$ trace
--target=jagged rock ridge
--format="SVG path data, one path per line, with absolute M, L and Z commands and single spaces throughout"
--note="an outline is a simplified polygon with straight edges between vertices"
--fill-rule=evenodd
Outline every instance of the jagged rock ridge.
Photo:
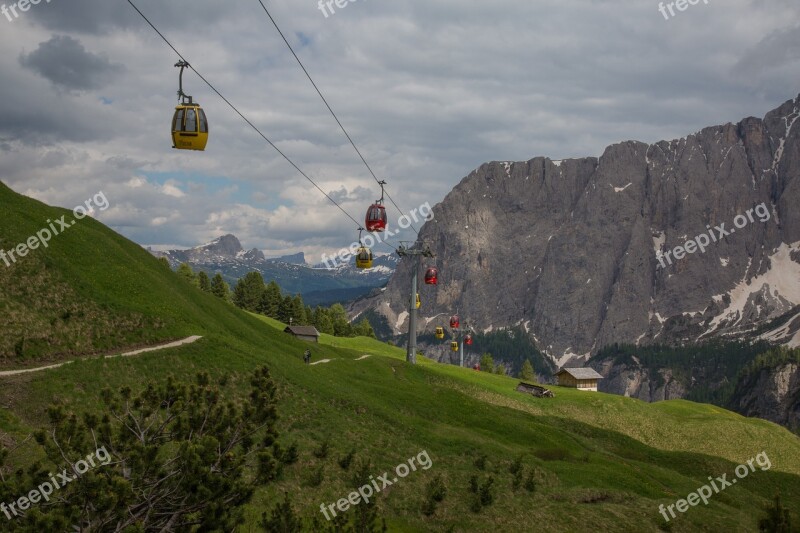
M 541 157 L 525 162 L 496 162 L 484 164 L 461 181 L 434 210 L 435 219 L 423 227 L 419 235 L 433 249 L 440 272 L 439 286 L 422 286 L 421 328 L 431 331 L 457 309 L 472 326 L 484 330 L 522 325 L 558 364 L 582 362 L 601 347 L 615 343 L 691 343 L 722 336 L 744 336 L 800 303 L 800 164 L 800 96 L 759 119 L 750 117 L 739 123 L 710 127 L 681 139 L 648 144 L 630 141 L 609 146 L 601 157 L 555 161 Z M 351 310 L 355 315 L 370 307 L 383 314 L 398 333 L 406 326 L 410 262 L 402 261 L 383 294 L 358 302 Z M 661 268 L 657 256 L 712 230 L 717 241 L 709 244 L 703 253 L 696 251 Z M 779 344 L 800 345 L 800 320 L 791 319 L 781 329 L 761 334 Z M 739 229 L 733 225 L 749 212 L 752 219 Z M 727 236 L 712 229 L 723 224 Z

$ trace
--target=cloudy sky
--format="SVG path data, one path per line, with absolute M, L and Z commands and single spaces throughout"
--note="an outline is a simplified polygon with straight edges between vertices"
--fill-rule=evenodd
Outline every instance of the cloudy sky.
M 470 171 L 486 161 L 527 160 L 540 154 L 554 159 L 601 155 L 606 145 L 630 139 L 650 142 L 681 137 L 707 126 L 762 115 L 800 93 L 800 3 L 793 0 L 703 0 L 666 20 L 655 0 L 409 0 L 340 0 L 325 17 L 316 0 L 273 0 L 267 6 L 376 173 L 389 181 L 389 193 L 403 210 L 439 201 Z M 356 225 L 307 182 L 193 73 L 185 74 L 185 87 L 204 107 L 211 123 L 211 137 L 205 153 L 172 150 L 169 128 L 177 93 L 177 56 L 124 0 L 43 0 L 18 16 L 0 16 L 0 179 L 16 191 L 70 209 L 102 189 L 112 206 L 96 218 L 142 245 L 192 246 L 232 232 L 249 248 L 258 247 L 271 256 L 305 250 L 310 261 L 351 243 Z M 358 221 L 380 192 L 256 0 L 133 0 L 194 66 L 272 140 Z M 390 221 L 401 214 L 391 209 Z

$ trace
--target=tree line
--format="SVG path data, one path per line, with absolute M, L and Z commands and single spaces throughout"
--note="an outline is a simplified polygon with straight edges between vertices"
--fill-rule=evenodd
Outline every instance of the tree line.
M 726 406 L 732 397 L 740 371 L 752 365 L 759 355 L 770 350 L 770 345 L 763 341 L 752 343 L 744 341 L 712 341 L 698 345 L 676 346 L 660 345 L 636 346 L 628 344 L 615 344 L 603 348 L 593 357 L 593 361 L 600 362 L 611 359 L 616 364 L 625 364 L 629 366 L 637 366 L 634 357 L 639 361 L 642 367 L 649 370 L 650 378 L 659 386 L 664 385 L 664 379 L 659 370 L 670 369 L 674 378 L 684 384 L 687 390 L 686 400 Z
M 302 297 L 298 294 L 293 296 L 285 295 L 275 280 L 265 283 L 262 274 L 257 271 L 252 271 L 239 279 L 232 291 L 219 272 L 211 278 L 203 271 L 195 273 L 189 264 L 183 263 L 177 268 L 177 274 L 199 288 L 235 305 L 244 310 L 270 317 L 287 324 L 302 326 L 314 326 L 319 332 L 341 337 L 349 337 L 362 336 L 375 338 L 375 333 L 369 321 L 365 318 L 355 324 L 351 323 L 344 307 L 338 303 L 328 307 L 319 306 L 312 308 L 304 304 Z M 168 263 L 165 257 L 162 261 Z

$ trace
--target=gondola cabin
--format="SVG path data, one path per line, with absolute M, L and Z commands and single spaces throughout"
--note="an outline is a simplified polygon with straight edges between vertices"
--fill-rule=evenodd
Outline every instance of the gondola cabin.
M 459 350 L 459 346 L 458 342 L 454 341 L 452 342 L 451 343 L 451 350 L 454 352 L 458 352 Z
M 437 339 L 444 339 L 445 334 L 444 333 L 444 328 L 442 327 L 436 327 L 435 334 Z
M 438 269 L 434 267 L 431 267 L 427 269 L 425 276 L 425 284 L 432 285 L 438 285 Z
M 450 327 L 453 329 L 458 329 L 460 325 L 460 321 L 458 315 L 457 315 L 450 317 Z
M 372 204 L 368 210 L 365 219 L 365 226 L 367 231 L 372 232 L 380 232 L 385 231 L 387 224 L 387 219 L 386 210 L 384 206 L 380 204 Z
M 358 249 L 356 256 L 356 265 L 358 269 L 368 269 L 372 268 L 373 264 L 373 255 L 370 249 L 363 246 Z
M 172 123 L 172 128 L 173 148 L 185 150 L 194 150 L 201 151 L 205 150 L 208 141 L 209 129 L 206 116 L 202 108 L 196 103 L 189 104 L 181 104 L 176 107 Z
M 471 345 L 473 344 L 473 340 L 472 335 L 467 334 L 465 338 L 465 344 L 467 345 Z
M 421 305 L 421 301 L 419 293 L 417 293 L 416 296 L 416 309 L 420 309 Z

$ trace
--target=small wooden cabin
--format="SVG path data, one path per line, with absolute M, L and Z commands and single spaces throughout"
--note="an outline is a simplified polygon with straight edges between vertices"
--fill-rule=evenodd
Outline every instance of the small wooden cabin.
M 320 333 L 312 326 L 287 326 L 284 330 L 285 333 L 289 333 L 299 340 L 318 343 Z
M 602 375 L 590 368 L 562 368 L 556 375 L 558 381 L 558 385 L 566 387 L 577 388 L 578 390 L 591 391 L 597 391 L 597 384 L 599 379 L 604 379 Z

